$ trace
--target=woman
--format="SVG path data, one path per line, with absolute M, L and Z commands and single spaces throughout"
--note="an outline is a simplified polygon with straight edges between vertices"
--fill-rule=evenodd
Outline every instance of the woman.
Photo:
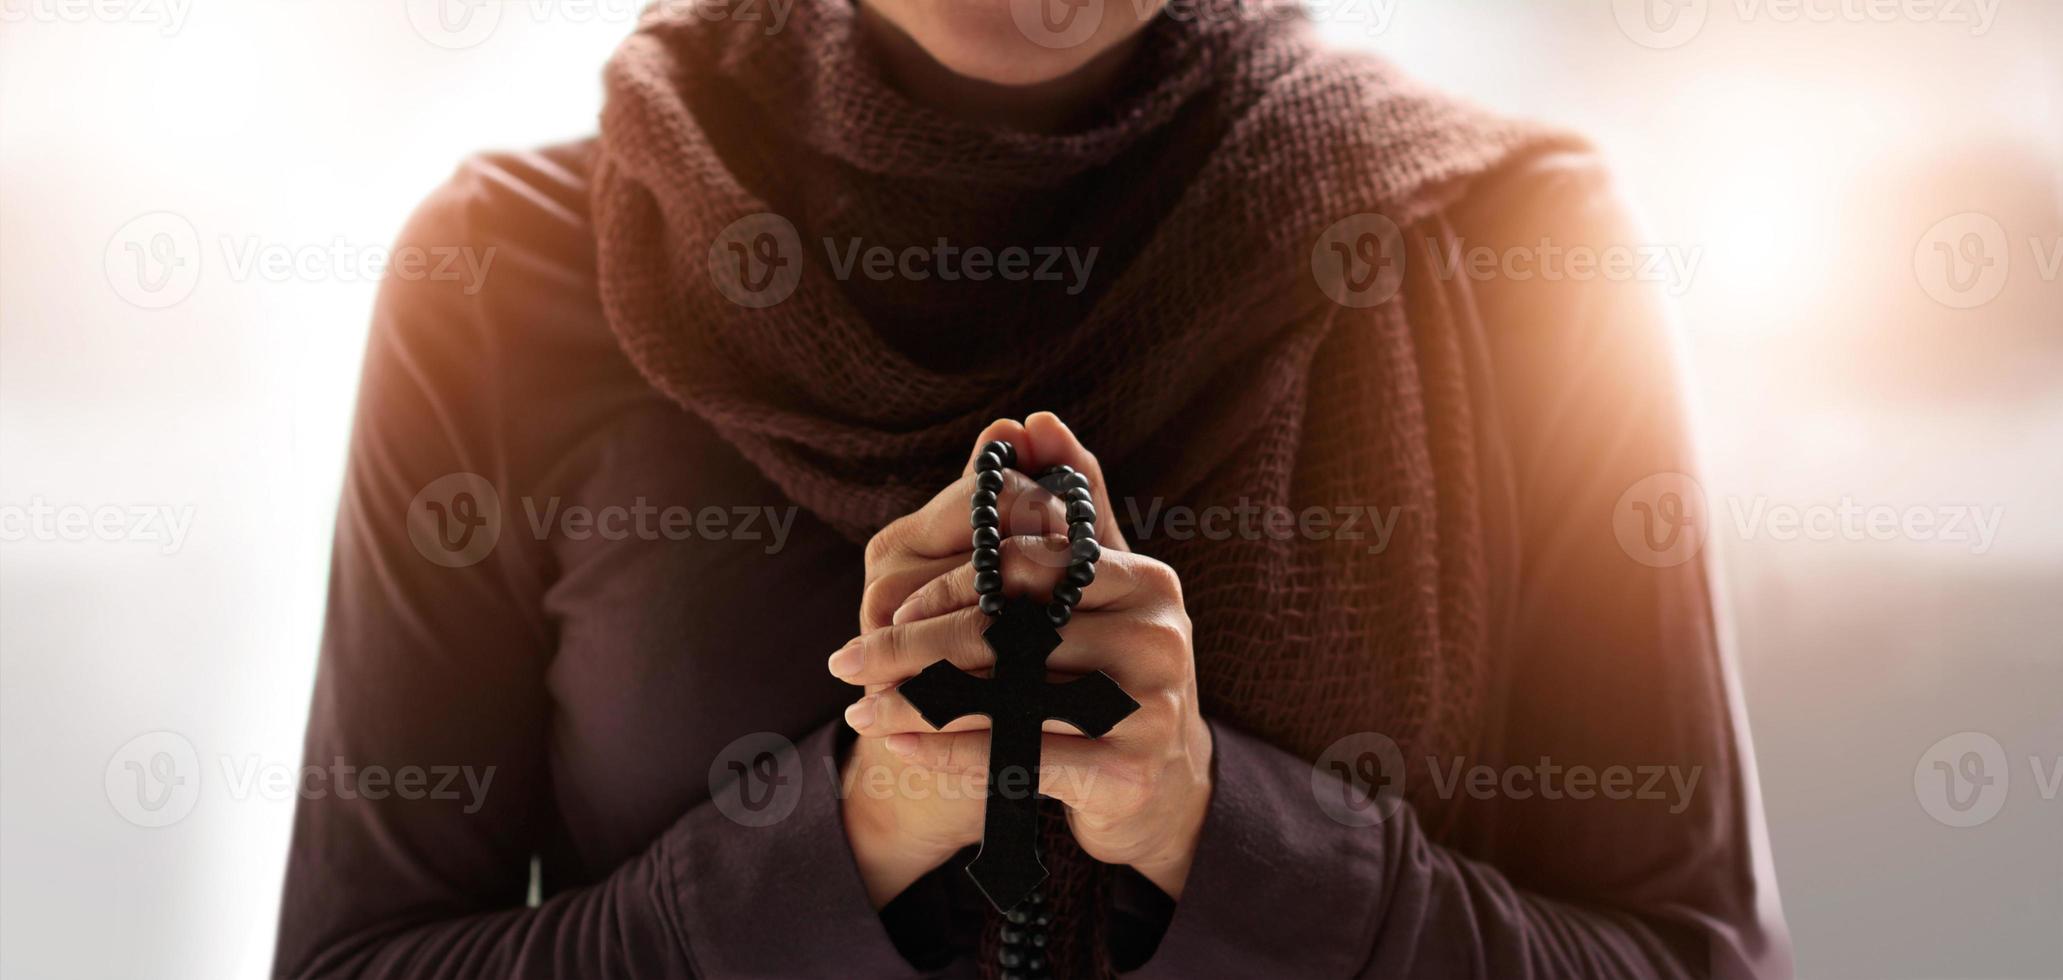
M 462 768 L 479 798 L 349 791 L 305 801 L 297 815 L 277 969 L 293 976 L 960 976 L 1749 976 L 1788 971 L 1753 781 L 1702 564 L 1622 547 L 1612 528 L 1619 497 L 1647 477 L 1691 470 L 1664 323 L 1648 284 L 1600 275 L 1478 273 L 1467 257 L 1632 244 L 1597 162 L 1575 141 L 1490 117 L 1414 88 L 1378 61 L 1323 51 L 1281 6 L 798 0 L 784 23 L 717 3 L 657 11 L 611 62 L 598 140 L 471 162 L 418 212 L 409 243 L 496 250 L 495 278 L 473 294 L 432 280 L 389 282 L 375 317 L 340 524 L 308 758 L 386 772 Z M 1044 739 L 1046 945 L 1008 931 L 961 870 L 982 829 L 985 721 L 932 730 L 895 686 L 936 660 L 984 669 L 967 512 L 977 448 L 1001 438 L 1019 455 L 1000 496 L 1006 591 L 1043 599 L 1061 578 L 1058 503 L 1019 474 L 1067 464 L 1088 476 L 1103 559 L 1050 665 L 1061 674 L 1104 670 L 1142 705 L 1100 741 L 1050 721 Z

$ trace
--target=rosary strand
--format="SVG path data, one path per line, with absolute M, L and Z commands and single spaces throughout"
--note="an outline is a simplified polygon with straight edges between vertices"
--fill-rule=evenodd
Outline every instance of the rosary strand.
M 1045 614 L 1056 629 L 1067 625 L 1085 587 L 1094 582 L 1096 562 L 1102 554 L 1094 536 L 1096 515 L 1088 477 L 1064 465 L 1050 468 L 1037 477 L 1038 484 L 1061 498 L 1066 508 L 1070 561 L 1062 581 L 1055 586 Z M 973 558 L 980 608 L 990 617 L 1000 616 L 1005 604 L 1001 566 L 998 496 L 1003 486 L 1002 470 L 1016 468 L 1018 457 L 1013 444 L 998 439 L 985 445 L 975 461 L 976 489 L 972 497 Z M 1051 976 L 1047 948 L 1052 916 L 1039 892 L 1035 891 L 1007 913 L 998 931 L 998 958 L 1002 980 L 1035 980 Z

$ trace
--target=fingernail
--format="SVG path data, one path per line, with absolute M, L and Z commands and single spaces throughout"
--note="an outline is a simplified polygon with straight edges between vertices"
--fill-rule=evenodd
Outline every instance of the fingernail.
M 830 656 L 827 665 L 829 671 L 835 676 L 842 678 L 856 676 L 862 668 L 864 656 L 861 644 L 856 639 Z
M 871 725 L 876 717 L 875 697 L 871 695 L 853 704 L 846 709 L 845 716 L 846 723 L 855 730 L 863 729 Z
M 906 617 L 912 615 L 914 595 L 896 609 L 891 618 L 891 625 L 902 625 Z
M 913 757 L 917 754 L 920 743 L 918 735 L 908 733 L 899 733 L 889 736 L 885 741 L 885 747 L 892 753 L 900 757 L 907 758 Z

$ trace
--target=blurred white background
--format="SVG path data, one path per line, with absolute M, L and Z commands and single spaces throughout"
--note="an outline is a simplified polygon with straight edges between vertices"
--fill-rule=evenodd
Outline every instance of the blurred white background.
M 1491 104 L 1579 127 L 1608 149 L 1660 247 L 1695 266 L 1677 288 L 1692 353 L 1713 497 L 1777 865 L 1804 977 L 2063 977 L 2063 806 L 2050 775 L 2063 765 L 2063 131 L 2063 4 L 2033 0 L 1872 5 L 1848 0 L 1573 0 L 1548 4 L 1452 0 L 1318 0 L 1325 29 Z M 528 146 L 590 133 L 600 102 L 598 67 L 635 18 L 630 0 L 0 0 L 0 509 L 0 976 L 253 978 L 267 972 L 292 795 L 267 791 L 264 774 L 298 766 L 347 421 L 380 255 L 416 201 L 470 151 Z M 1955 733 L 1977 732 L 2003 751 L 2006 796 L 1989 820 L 1952 828 L 1921 780 Z M 1791 535 L 1735 515 L 1827 511 L 1855 507 L 1997 518 L 1996 534 Z M 19 531 L 37 510 L 87 515 L 109 506 L 161 515 L 143 529 Z M 182 781 L 168 798 L 139 788 L 161 750 Z

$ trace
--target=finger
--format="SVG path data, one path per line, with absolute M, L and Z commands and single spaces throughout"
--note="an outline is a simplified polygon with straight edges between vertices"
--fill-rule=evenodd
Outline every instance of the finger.
M 989 442 L 998 440 L 1008 442 L 1021 450 L 1028 442 L 1023 425 L 1016 420 L 1004 418 L 994 421 L 984 428 L 975 441 L 962 472 L 963 477 L 974 473 L 974 463 Z
M 933 727 L 909 701 L 890 688 L 863 697 L 847 708 L 844 717 L 846 724 L 862 737 L 879 738 L 900 734 L 930 734 L 942 732 L 989 731 L 993 721 L 985 715 L 970 715 L 955 719 L 942 728 Z M 1056 719 L 1042 721 L 1042 729 L 1048 732 L 1081 734 L 1077 727 Z
M 1069 465 L 1088 477 L 1097 514 L 1096 529 L 1098 543 L 1108 550 L 1130 550 L 1118 525 L 1109 490 L 1099 462 L 1057 415 L 1050 412 L 1037 412 L 1025 419 L 1024 428 L 1028 444 L 1020 454 L 1021 464 L 1028 472 L 1036 473 L 1057 465 Z
M 1093 577 L 1082 586 L 1078 611 L 1102 610 L 1116 611 L 1180 599 L 1179 582 L 1171 568 L 1153 559 L 1127 552 L 1107 551 L 1087 574 Z M 1068 543 L 1060 536 L 1018 536 L 1001 541 L 1001 569 L 1005 595 L 1051 596 L 1070 573 Z M 975 583 L 977 572 L 969 563 L 929 566 L 941 569 L 939 575 L 913 590 L 889 618 L 890 623 L 905 624 L 979 604 Z
M 1049 733 L 1042 735 L 1036 784 L 1038 792 L 1075 808 L 1095 811 L 1120 809 L 1136 800 L 1144 791 L 1143 769 L 1117 747 L 1075 735 Z M 885 739 L 888 750 L 909 764 L 947 775 L 989 774 L 990 738 L 987 732 L 936 734 L 896 734 Z M 1005 773 L 992 776 L 1004 780 L 1003 787 L 1023 787 L 1033 782 L 1028 773 Z
M 1064 642 L 1047 658 L 1048 669 L 1079 675 L 1102 669 L 1133 693 L 1183 681 L 1190 672 L 1187 617 L 1174 609 L 1079 613 L 1070 623 Z M 993 668 L 995 658 L 981 636 L 992 621 L 977 608 L 969 607 L 926 619 L 885 627 L 854 639 L 831 657 L 826 668 L 848 684 L 869 686 L 898 684 L 942 659 L 967 672 Z
M 861 632 L 866 633 L 890 624 L 896 611 L 907 603 L 911 594 L 957 569 L 968 569 L 971 579 L 972 569 L 967 552 L 940 558 L 922 558 L 911 555 L 892 559 L 864 585 L 860 605 Z
M 981 477 L 970 473 L 953 482 L 916 511 L 887 525 L 868 542 L 865 553 L 868 582 L 911 558 L 932 559 L 970 552 L 975 531 L 971 521 L 971 508 Z M 1036 484 L 1031 478 L 1016 470 L 999 470 L 995 501 L 1001 534 L 1061 533 L 1066 530 L 1065 508 L 1059 499 Z

